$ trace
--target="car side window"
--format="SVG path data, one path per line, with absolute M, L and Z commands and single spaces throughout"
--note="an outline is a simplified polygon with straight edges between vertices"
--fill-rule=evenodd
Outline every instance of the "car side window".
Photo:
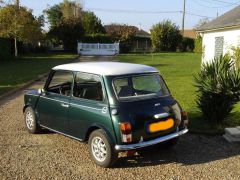
M 47 88 L 48 93 L 49 92 L 52 92 L 58 94 L 69 96 L 70 96 L 72 83 L 73 80 L 73 76 L 72 72 L 64 71 L 56 71 L 53 75 L 51 80 Z
M 73 90 L 73 95 L 74 97 L 86 99 L 98 101 L 103 101 L 103 92 L 102 87 L 101 80 L 99 76 L 93 74 L 83 73 L 77 73 L 75 77 L 74 85 Z

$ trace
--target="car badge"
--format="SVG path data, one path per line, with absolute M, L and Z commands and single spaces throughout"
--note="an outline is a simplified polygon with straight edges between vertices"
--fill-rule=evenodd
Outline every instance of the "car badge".
M 157 103 L 153 105 L 156 107 L 162 105 L 159 103 Z
M 106 114 L 107 112 L 107 107 L 103 107 L 102 109 L 102 113 Z

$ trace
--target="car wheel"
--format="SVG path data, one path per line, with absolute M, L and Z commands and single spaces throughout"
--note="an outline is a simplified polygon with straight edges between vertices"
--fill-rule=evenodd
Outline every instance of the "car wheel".
M 105 168 L 113 166 L 117 160 L 118 156 L 118 153 L 114 150 L 114 146 L 111 142 L 109 138 L 106 134 L 102 129 L 100 129 L 92 132 L 89 138 L 88 144 L 89 148 L 90 154 L 95 163 L 100 166 Z
M 36 120 L 35 113 L 31 107 L 27 107 L 24 113 L 25 126 L 29 133 L 36 134 L 40 132 L 41 131 L 41 127 L 39 125 Z

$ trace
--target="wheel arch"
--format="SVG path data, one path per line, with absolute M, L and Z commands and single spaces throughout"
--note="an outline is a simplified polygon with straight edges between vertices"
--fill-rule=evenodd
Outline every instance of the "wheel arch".
M 84 141 L 88 141 L 90 134 L 94 131 L 100 129 L 102 129 L 106 134 L 109 138 L 112 143 L 116 144 L 116 138 L 113 137 L 113 136 L 107 128 L 99 124 L 95 124 L 91 126 L 90 126 L 87 131 L 84 138 Z
M 23 109 L 23 113 L 25 113 L 25 110 L 29 107 L 31 107 L 34 111 L 34 109 L 31 104 L 27 104 L 25 105 L 24 105 Z

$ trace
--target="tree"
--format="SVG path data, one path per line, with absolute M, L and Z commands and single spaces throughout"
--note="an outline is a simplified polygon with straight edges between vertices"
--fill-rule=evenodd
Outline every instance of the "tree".
M 60 4 L 60 6 L 62 14 L 62 18 L 66 19 L 64 20 L 80 19 L 82 15 L 82 8 L 79 3 L 78 3 L 75 1 L 64 0 L 64 2 Z
M 56 27 L 60 22 L 61 24 L 63 19 L 64 19 L 66 23 L 68 19 L 69 20 L 76 19 L 81 19 L 82 14 L 82 10 L 81 6 L 77 3 L 73 1 L 71 2 L 67 0 L 64 0 L 64 2 L 53 6 L 45 10 L 44 12 L 47 16 L 47 18 L 50 24 L 50 29 Z
M 56 27 L 60 22 L 63 15 L 61 9 L 60 5 L 55 5 L 50 8 L 44 11 L 47 16 L 48 21 L 50 25 L 50 29 Z
M 91 12 L 84 12 L 82 9 L 81 5 L 73 1 L 64 0 L 64 2 L 57 5 L 53 6 L 46 10 L 44 11 L 47 15 L 48 20 L 50 23 L 50 30 L 48 34 L 51 38 L 52 37 L 55 42 L 63 42 L 64 48 L 67 50 L 71 51 L 75 51 L 77 43 L 77 40 L 83 40 L 84 33 L 85 34 L 95 34 L 104 33 L 105 31 L 104 27 L 102 26 L 101 21 L 99 18 L 97 18 L 95 14 Z
M 0 25 L 1 23 L 0 30 L 0 36 L 9 38 L 13 38 L 19 41 L 21 41 L 32 44 L 32 45 L 36 45 L 37 43 L 40 39 L 42 34 L 41 31 L 41 26 L 37 19 L 33 16 L 31 11 L 24 7 L 20 7 L 18 8 L 14 5 L 8 5 L 0 9 Z M 18 56 L 17 45 L 15 42 L 15 56 Z
M 169 20 L 165 20 L 153 26 L 150 31 L 151 31 L 151 35 L 152 43 L 154 51 L 158 52 L 161 51 L 176 51 L 178 44 L 181 42 L 182 36 L 179 30 L 179 27 L 174 23 L 173 23 Z
M 55 27 L 50 30 L 48 34 L 49 36 L 57 39 L 63 42 L 64 48 L 66 50 L 71 51 L 75 51 L 76 49 L 77 40 L 82 38 L 84 35 L 84 30 L 82 26 L 81 20 L 77 19 L 73 19 L 71 20 L 61 20 L 61 22 Z
M 116 24 L 114 23 L 106 26 L 105 27 L 107 34 L 108 34 L 116 41 L 126 41 L 130 39 L 135 36 L 136 32 L 137 32 L 137 28 L 133 26 L 129 26 L 125 24 Z
M 83 12 L 82 21 L 85 33 L 88 34 L 104 34 L 106 32 L 104 27 L 102 25 L 101 21 L 93 12 L 87 11 L 85 12 Z
M 83 35 L 84 35 L 84 31 L 82 23 L 82 10 L 81 6 L 77 3 L 73 1 L 73 2 L 66 0 L 64 0 L 64 2 L 57 5 L 53 6 L 46 10 L 44 11 L 47 15 L 48 20 L 50 23 L 50 30 L 48 34 L 48 37 L 52 38 L 52 41 L 57 42 L 62 42 L 64 46 L 64 49 L 70 51 L 74 51 L 76 50 L 77 40 L 82 39 Z
M 115 41 L 120 42 L 120 51 L 124 53 L 128 53 L 131 49 L 133 43 L 133 39 L 136 34 L 137 30 L 137 28 L 133 26 L 131 26 L 124 24 L 112 24 L 105 26 L 106 31 L 109 36 Z

